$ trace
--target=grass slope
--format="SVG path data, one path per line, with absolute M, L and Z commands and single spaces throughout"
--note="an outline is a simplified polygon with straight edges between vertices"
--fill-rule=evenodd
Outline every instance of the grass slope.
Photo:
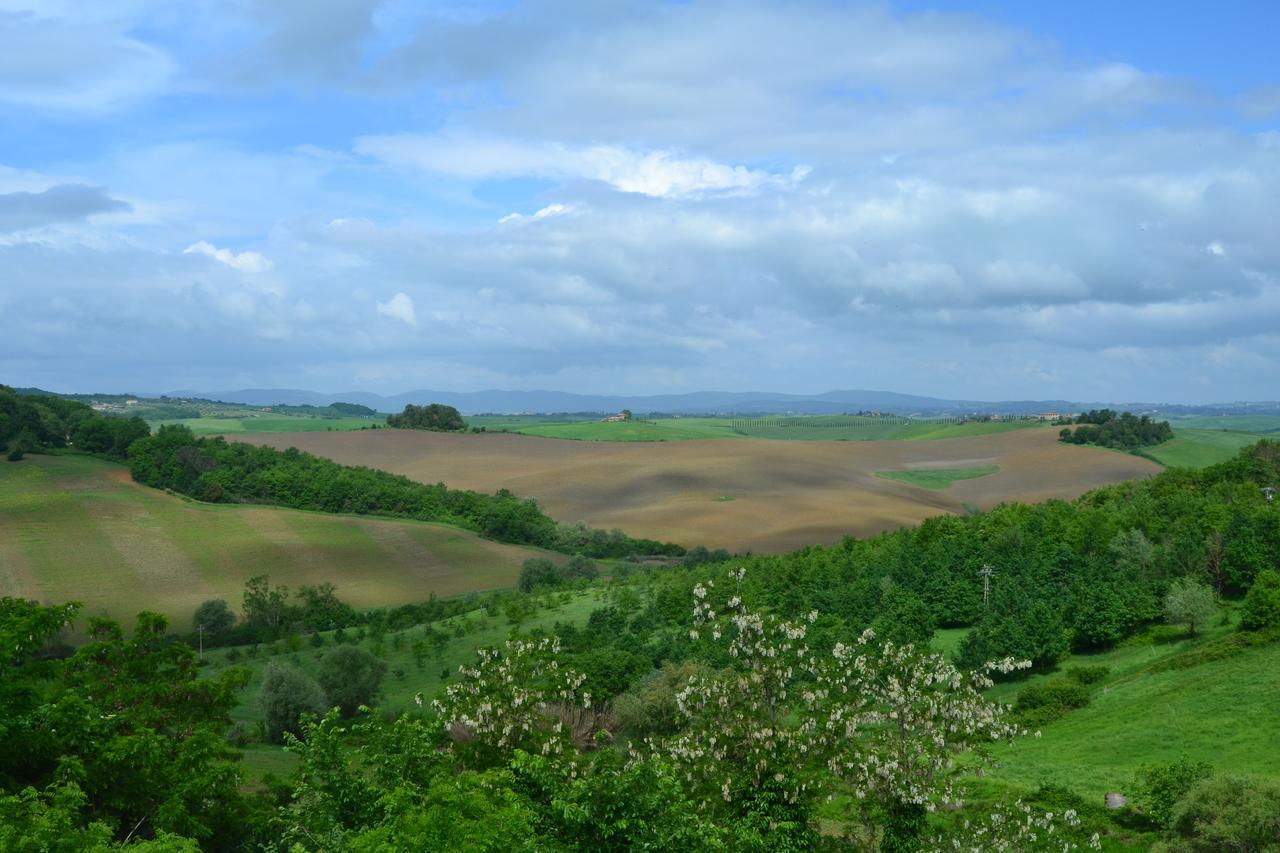
M 82 455 L 30 456 L 18 463 L 0 463 L 0 593 L 48 601 L 81 600 L 88 614 L 128 619 L 144 608 L 167 614 L 184 631 L 195 607 L 204 599 L 221 597 L 237 605 L 247 578 L 268 572 L 274 582 L 291 586 L 331 582 L 355 606 L 375 606 L 425 600 L 433 592 L 441 596 L 514 585 L 522 560 L 543 552 L 484 540 L 468 532 L 438 524 L 329 515 L 265 507 L 202 504 L 133 483 L 124 467 Z
M 929 489 L 944 489 L 950 486 L 953 482 L 987 476 L 998 472 L 1000 467 L 993 465 L 968 468 L 921 470 L 879 471 L 875 472 L 875 476 Z
M 1042 727 L 1040 738 L 1022 738 L 1011 747 L 996 750 L 1001 767 L 991 776 L 1016 788 L 1032 789 L 1045 782 L 1064 785 L 1098 804 L 1108 791 L 1131 792 L 1134 775 L 1145 765 L 1175 761 L 1184 756 L 1213 765 L 1218 771 L 1280 779 L 1280 718 L 1275 709 L 1275 697 L 1280 694 L 1280 643 L 1245 649 L 1233 656 L 1184 669 L 1163 669 L 1160 665 L 1232 633 L 1232 627 L 1216 626 L 1197 639 L 1175 637 L 1173 642 L 1161 642 L 1163 629 L 1156 629 L 1155 637 L 1136 638 L 1124 646 L 1101 654 L 1073 656 L 1059 666 L 1058 673 L 995 686 L 989 696 L 1011 704 L 1022 687 L 1079 665 L 1107 665 L 1111 675 L 1092 688 L 1092 703 Z M 953 650 L 964 630 L 939 631 L 933 646 L 946 651 Z
M 1258 433 L 1241 432 L 1218 429 L 1187 429 L 1179 426 L 1174 429 L 1174 438 L 1159 445 L 1145 449 L 1142 454 L 1168 467 L 1184 467 L 1201 468 L 1227 461 L 1234 457 L 1241 448 L 1251 445 L 1262 439 L 1275 436 Z

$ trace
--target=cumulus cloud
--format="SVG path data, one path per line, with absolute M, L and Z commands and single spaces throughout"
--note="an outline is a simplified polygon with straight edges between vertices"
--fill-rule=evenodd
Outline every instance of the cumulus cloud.
M 19 191 L 0 195 L 0 232 L 28 229 L 59 222 L 81 220 L 96 214 L 127 211 L 132 207 L 126 202 L 110 197 L 104 188 L 77 184 L 61 184 L 36 192 Z
M 385 302 L 378 302 L 376 306 L 379 315 L 400 321 L 415 328 L 418 324 L 414 303 L 411 297 L 403 292 L 397 292 L 392 298 Z
M 250 251 L 235 253 L 227 249 L 220 249 L 206 241 L 201 240 L 188 246 L 184 249 L 183 254 L 193 254 L 206 256 L 240 272 L 255 274 L 269 271 L 274 265 L 272 261 L 259 253 Z

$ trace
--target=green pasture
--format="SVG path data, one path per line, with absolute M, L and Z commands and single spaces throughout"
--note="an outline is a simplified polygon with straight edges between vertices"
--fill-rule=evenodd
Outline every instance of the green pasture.
M 939 490 L 949 487 L 953 482 L 987 476 L 998 472 L 1000 467 L 993 465 L 976 467 L 952 469 L 883 471 L 876 471 L 875 476 L 920 487 Z
M 206 417 L 148 421 L 153 431 L 166 424 L 179 424 L 187 426 L 197 435 L 210 435 L 249 432 L 282 433 L 287 432 L 342 431 L 365 429 L 385 425 L 385 417 L 365 417 L 333 418 L 317 416 L 273 415 L 243 417 Z
M 1026 737 L 996 751 L 999 767 L 988 778 L 1022 789 L 1033 789 L 1043 783 L 1060 784 L 1098 803 L 1106 791 L 1132 792 L 1132 779 L 1142 766 L 1176 761 L 1184 756 L 1211 764 L 1220 772 L 1280 778 L 1280 717 L 1274 704 L 1280 692 L 1280 643 L 1244 649 L 1232 656 L 1183 669 L 1161 669 L 1160 664 L 1231 635 L 1235 626 L 1217 624 L 1193 638 L 1163 625 L 1127 641 L 1109 652 L 1072 656 L 1060 663 L 1054 673 L 996 685 L 987 695 L 1000 702 L 1013 703 L 1019 690 L 1038 681 L 1063 675 L 1071 666 L 1109 666 L 1110 675 L 1092 687 L 1091 703 L 1041 727 L 1041 737 Z M 950 655 L 966 633 L 965 629 L 938 631 L 932 645 Z
M 1208 429 L 1190 429 L 1176 426 L 1173 438 L 1156 446 L 1145 448 L 1142 454 L 1168 467 L 1184 467 L 1201 468 L 1227 461 L 1234 457 L 1241 448 L 1251 445 L 1264 438 L 1275 438 L 1276 435 Z
M 0 463 L 0 593 L 50 602 L 81 601 L 86 615 L 108 615 L 125 621 L 144 608 L 165 614 L 183 631 L 195 607 L 208 598 L 223 598 L 236 606 L 247 578 L 268 573 L 275 583 L 293 586 L 332 582 L 346 601 L 366 607 L 426 600 L 432 592 L 444 596 L 514 585 L 522 560 L 544 552 L 485 540 L 470 532 L 441 524 L 337 515 L 255 506 L 205 504 L 133 483 L 124 467 L 91 457 L 70 455 L 28 456 L 19 463 Z
M 1267 433 L 1280 433 L 1280 416 L 1274 415 L 1198 415 L 1196 416 L 1171 416 L 1167 418 L 1175 429 L 1194 429 L 1217 430 L 1262 434 Z
M 977 436 L 1041 426 L 1041 422 L 1020 420 L 963 422 L 952 419 L 912 419 L 894 416 L 876 417 L 849 415 L 766 417 L 755 418 L 707 417 L 643 419 L 608 423 L 597 419 L 564 419 L 557 416 L 515 416 L 471 417 L 466 420 L 469 426 L 492 432 L 509 432 L 570 440 L 597 441 L 636 441 L 649 442 L 748 438 L 778 440 L 826 441 L 923 440 Z

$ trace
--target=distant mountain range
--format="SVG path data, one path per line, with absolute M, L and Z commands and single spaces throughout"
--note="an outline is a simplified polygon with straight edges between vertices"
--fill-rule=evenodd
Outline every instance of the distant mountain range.
M 1087 402 L 1056 400 L 986 401 L 946 399 L 872 390 L 840 390 L 811 395 L 762 392 L 703 391 L 681 394 L 649 395 L 588 395 L 554 391 L 517 391 L 489 390 L 470 392 L 419 390 L 387 396 L 364 392 L 325 393 L 290 389 L 245 389 L 213 392 L 187 390 L 171 391 L 163 396 L 206 399 L 254 405 L 327 405 L 334 402 L 358 403 L 385 412 L 400 411 L 407 404 L 441 403 L 453 406 L 465 414 L 570 413 L 605 413 L 629 409 L 637 414 L 836 414 L 863 411 L 878 411 L 903 415 L 955 415 L 969 413 L 1032 414 L 1046 412 L 1073 412 L 1106 407 L 1137 412 L 1159 412 L 1165 414 L 1280 414 L 1280 402 L 1245 402 L 1217 405 L 1176 405 L 1152 403 Z

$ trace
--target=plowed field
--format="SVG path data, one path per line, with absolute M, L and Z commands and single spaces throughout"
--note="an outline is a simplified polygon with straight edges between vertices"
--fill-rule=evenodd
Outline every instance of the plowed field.
M 574 442 L 512 434 L 446 434 L 406 430 L 231 436 L 236 440 L 282 448 L 291 446 L 347 464 L 363 465 L 403 474 L 420 481 L 491 492 L 501 488 L 536 499 L 557 520 L 621 529 L 634 536 L 764 553 L 835 542 L 847 534 L 863 536 L 918 522 L 935 514 L 964 511 L 966 505 L 986 509 L 1009 499 L 1030 502 L 1073 497 L 1098 486 L 1157 473 L 1161 467 L 1143 458 L 1106 450 L 1062 444 L 1053 429 L 1026 429 L 984 436 L 930 441 L 866 441 L 862 442 L 725 440 L 643 443 Z M 956 482 L 944 489 L 928 489 L 874 476 L 876 471 L 977 468 L 998 465 L 997 474 Z

